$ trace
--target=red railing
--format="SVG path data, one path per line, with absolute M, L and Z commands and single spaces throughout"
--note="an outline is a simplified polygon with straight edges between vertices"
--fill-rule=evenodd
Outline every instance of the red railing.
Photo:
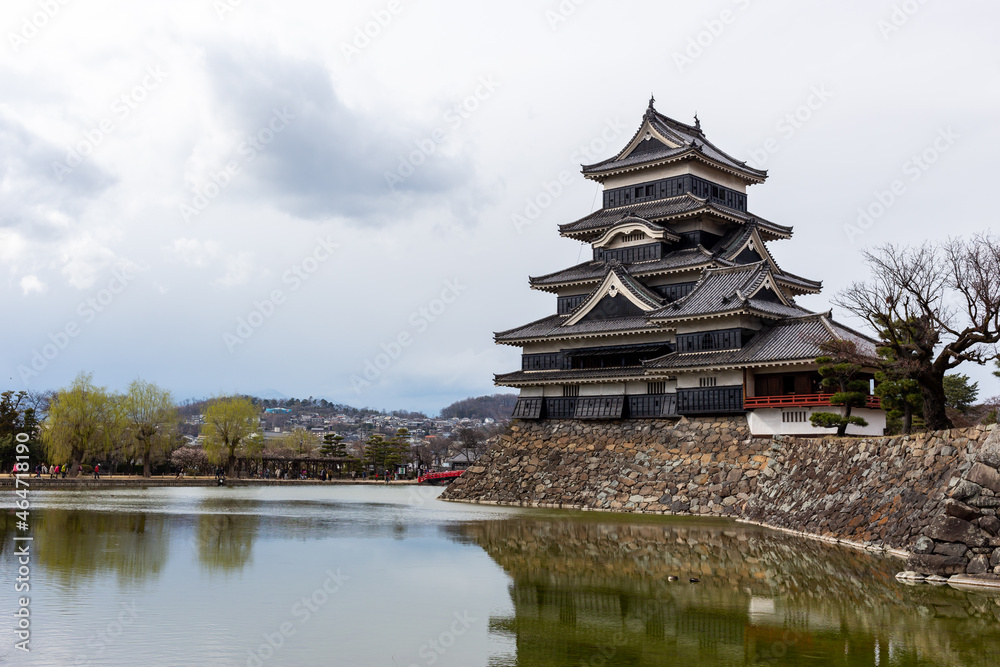
M 435 481 L 446 480 L 458 477 L 465 471 L 448 471 L 442 472 L 428 473 L 417 478 L 418 483 L 434 482 Z
M 753 408 L 762 408 L 796 406 L 824 406 L 829 405 L 834 393 L 823 393 L 821 394 L 802 394 L 771 396 L 744 397 L 744 407 L 748 409 Z M 881 409 L 880 398 L 876 396 L 868 396 L 866 400 L 866 407 L 873 409 Z

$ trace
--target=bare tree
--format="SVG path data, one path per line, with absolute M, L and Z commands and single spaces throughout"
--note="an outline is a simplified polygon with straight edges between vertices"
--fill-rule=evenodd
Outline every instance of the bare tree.
M 872 281 L 854 283 L 833 301 L 863 319 L 881 336 L 883 348 L 896 359 L 909 365 L 923 397 L 925 424 L 932 430 L 950 428 L 953 424 L 945 412 L 944 374 L 964 362 L 983 364 L 998 358 L 996 344 L 1000 339 L 1000 239 L 989 233 L 979 233 L 968 241 L 958 238 L 939 244 L 926 243 L 912 249 L 889 244 L 863 253 L 873 275 Z
M 469 464 L 476 460 L 485 451 L 487 436 L 482 430 L 478 429 L 463 427 L 455 430 L 454 439 L 457 446 L 465 455 Z

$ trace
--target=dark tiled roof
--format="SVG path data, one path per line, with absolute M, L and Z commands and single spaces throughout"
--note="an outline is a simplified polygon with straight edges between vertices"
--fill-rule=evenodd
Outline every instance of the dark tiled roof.
M 637 298 L 651 309 L 661 308 L 664 302 L 660 295 L 653 292 L 642 283 L 631 276 L 617 260 L 604 263 L 605 273 L 601 282 L 597 284 L 594 288 L 569 315 L 568 320 L 572 318 L 585 310 L 590 302 L 604 286 L 609 275 L 613 273 L 625 287 Z
M 611 270 L 628 289 L 638 298 L 644 303 L 652 308 L 658 308 L 664 306 L 664 301 L 662 297 L 648 288 L 645 284 L 635 278 L 618 262 L 610 263 Z
M 660 259 L 633 263 L 626 265 L 631 274 L 638 275 L 688 268 L 695 268 L 708 264 L 711 260 L 711 255 L 705 251 L 696 248 L 672 252 Z M 599 279 L 605 275 L 607 264 L 603 261 L 589 261 L 561 271 L 529 279 L 531 286 L 544 286 Z
M 670 142 L 679 145 L 674 148 L 661 143 L 646 150 L 637 150 L 621 159 L 617 156 L 595 164 L 583 166 L 583 174 L 592 174 L 680 157 L 686 154 L 702 156 L 741 174 L 756 182 L 762 182 L 767 176 L 767 172 L 753 168 L 727 154 L 708 141 L 700 127 L 700 123 L 693 126 L 677 121 L 655 111 L 651 101 L 640 126 L 627 145 L 631 145 L 647 121 L 660 134 Z
M 792 228 L 770 222 L 745 211 L 731 208 L 686 193 L 678 196 L 612 208 L 602 208 L 574 222 L 559 226 L 560 234 L 575 237 L 594 236 L 601 234 L 630 216 L 638 217 L 654 223 L 676 216 L 691 215 L 702 212 L 711 213 L 744 224 L 753 222 L 761 233 L 776 238 L 789 238 L 792 234 Z
M 818 292 L 822 287 L 822 281 L 814 281 L 789 273 L 783 271 L 779 274 L 775 274 L 775 278 L 780 281 L 793 285 L 801 287 L 810 291 Z
M 833 338 L 852 340 L 857 344 L 860 351 L 871 356 L 875 356 L 875 343 L 870 339 L 833 321 L 828 314 L 814 314 L 781 320 L 760 332 L 743 349 L 712 352 L 682 353 L 673 353 L 645 363 L 647 369 L 676 369 L 699 368 L 709 366 L 741 366 L 751 364 L 783 361 L 812 360 L 823 354 L 819 344 Z
M 503 386 L 515 386 L 519 384 L 530 384 L 544 382 L 598 380 L 623 377 L 630 378 L 642 378 L 647 370 L 642 367 L 619 367 L 615 368 L 576 370 L 521 371 L 503 374 L 495 374 L 494 379 L 495 384 Z
M 655 219 L 692 212 L 705 208 L 706 200 L 700 199 L 687 192 L 678 196 L 614 208 L 603 208 L 588 215 L 574 222 L 560 225 L 560 233 L 575 233 L 598 229 L 602 231 L 615 225 L 630 217 L 638 217 L 646 220 L 655 221 Z
M 730 312 L 756 311 L 766 316 L 791 317 L 800 316 L 811 312 L 796 306 L 787 306 L 781 303 L 751 296 L 771 274 L 764 261 L 756 263 L 732 267 L 707 269 L 693 290 L 686 296 L 649 315 L 653 319 L 671 320 Z
M 562 326 L 569 316 L 553 315 L 523 326 L 495 334 L 495 340 L 499 343 L 511 343 L 527 339 L 540 338 L 555 338 L 580 335 L 595 334 L 606 334 L 620 332 L 624 333 L 628 332 L 658 330 L 659 327 L 649 322 L 645 316 L 635 316 L 622 318 L 581 322 L 571 326 Z

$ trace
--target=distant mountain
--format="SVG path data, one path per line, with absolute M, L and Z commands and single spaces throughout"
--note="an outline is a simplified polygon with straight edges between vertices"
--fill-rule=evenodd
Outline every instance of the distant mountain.
M 275 389 L 268 388 L 257 392 L 251 392 L 249 395 L 262 399 L 277 399 L 284 400 L 290 397 Z
M 495 420 L 505 420 L 510 418 L 518 398 L 516 394 L 495 394 L 493 395 L 468 398 L 456 402 L 442 409 L 440 417 L 444 419 L 455 418 L 460 418 L 478 419 L 491 418 Z

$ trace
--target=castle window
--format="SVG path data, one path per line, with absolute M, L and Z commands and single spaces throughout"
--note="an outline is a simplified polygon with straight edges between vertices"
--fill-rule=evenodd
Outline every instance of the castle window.
M 579 396 L 579 392 L 580 388 L 579 385 L 563 385 L 562 389 L 563 397 L 575 397 Z
M 651 395 L 664 394 L 666 393 L 666 382 L 660 381 L 662 382 L 647 382 L 647 394 Z
M 699 378 L 699 387 L 713 387 L 717 386 L 717 378 L 713 376 L 714 377 L 705 377 Z
M 782 411 L 782 423 L 799 423 L 806 422 L 807 420 L 805 411 Z

